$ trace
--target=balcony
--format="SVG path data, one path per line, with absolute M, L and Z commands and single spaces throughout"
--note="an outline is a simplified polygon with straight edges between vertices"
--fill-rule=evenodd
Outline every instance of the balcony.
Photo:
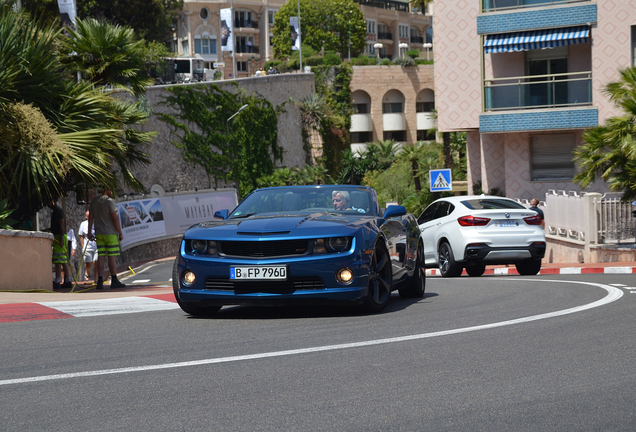
M 549 6 L 560 5 L 571 3 L 589 2 L 591 0 L 483 0 L 483 13 L 507 10 Z
M 424 38 L 421 36 L 410 36 L 410 42 L 413 44 L 423 44 L 424 42 Z
M 403 2 L 394 1 L 386 0 L 354 0 L 354 2 L 359 4 L 362 6 L 366 6 L 383 9 L 390 10 L 405 12 L 409 12 L 409 3 Z
M 393 39 L 392 33 L 390 32 L 378 32 L 377 35 L 378 40 L 387 40 L 392 41 Z
M 353 114 L 351 117 L 351 123 L 350 132 L 373 132 L 373 120 L 371 114 L 361 113 L 363 114 Z
M 485 111 L 489 112 L 503 110 L 545 109 L 571 107 L 588 106 L 592 104 L 592 73 L 587 71 L 545 75 L 538 75 L 518 77 L 509 77 L 485 80 Z
M 248 29 L 258 29 L 258 21 L 252 20 L 240 20 L 234 19 L 234 24 L 235 28 Z
M 238 44 L 236 46 L 236 53 L 239 54 L 260 54 L 260 50 L 259 46 L 244 45 Z
M 417 130 L 431 130 L 436 128 L 436 123 L 434 114 L 431 112 L 418 112 L 416 115 Z
M 383 129 L 385 132 L 390 131 L 404 131 L 407 129 L 406 124 L 406 119 L 404 113 L 384 113 L 383 116 Z

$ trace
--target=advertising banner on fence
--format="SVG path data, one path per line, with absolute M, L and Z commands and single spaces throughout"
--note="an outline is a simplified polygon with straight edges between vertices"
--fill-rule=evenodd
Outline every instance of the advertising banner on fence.
M 213 220 L 214 211 L 225 209 L 233 209 L 237 204 L 237 195 L 234 189 L 206 191 L 168 196 L 120 202 L 116 203 L 124 238 L 121 244 L 121 249 L 126 250 L 135 245 L 152 242 L 182 234 L 191 226 L 197 223 Z

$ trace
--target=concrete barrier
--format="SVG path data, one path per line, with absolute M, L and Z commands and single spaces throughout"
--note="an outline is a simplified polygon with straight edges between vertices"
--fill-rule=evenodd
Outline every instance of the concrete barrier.
M 52 289 L 52 249 L 53 235 L 49 233 L 17 230 L 0 230 L 0 290 L 15 290 Z

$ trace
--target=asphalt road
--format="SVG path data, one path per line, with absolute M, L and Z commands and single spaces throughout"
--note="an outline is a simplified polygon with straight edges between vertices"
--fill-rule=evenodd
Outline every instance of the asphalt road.
M 271 308 L 227 307 L 212 319 L 195 319 L 178 310 L 0 324 L 0 429 L 10 431 L 164 431 L 196 430 L 217 431 L 628 431 L 636 429 L 636 371 L 634 356 L 636 352 L 636 281 L 633 275 L 499 276 L 454 279 L 428 278 L 426 298 L 406 301 L 395 295 L 385 313 L 367 316 L 345 308 Z

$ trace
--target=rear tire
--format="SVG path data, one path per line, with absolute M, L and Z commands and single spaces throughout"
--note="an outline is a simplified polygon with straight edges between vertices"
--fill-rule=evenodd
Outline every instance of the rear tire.
M 467 274 L 471 277 L 479 277 L 483 275 L 485 271 L 486 265 L 482 263 L 476 263 L 473 265 L 465 267 Z
M 515 264 L 517 270 L 520 275 L 534 275 L 538 274 L 541 268 L 541 259 L 528 259 L 519 263 Z
M 173 267 L 172 277 L 173 287 L 173 291 L 177 302 L 181 309 L 185 312 L 193 316 L 198 317 L 204 317 L 213 315 L 220 310 L 222 306 L 210 306 L 206 307 L 194 306 L 190 304 L 182 302 L 179 297 L 179 279 L 177 259 L 176 258 Z
M 451 247 L 446 241 L 440 245 L 439 252 L 439 268 L 440 272 L 443 277 L 458 277 L 461 275 L 463 267 L 456 263 Z
M 426 274 L 424 256 L 424 250 L 422 241 L 418 241 L 417 254 L 414 272 L 411 280 L 407 286 L 399 289 L 399 293 L 402 298 L 420 298 L 424 296 L 426 281 Z
M 364 299 L 362 307 L 365 312 L 376 313 L 382 311 L 386 306 L 390 300 L 392 287 L 392 266 L 390 257 L 386 248 L 382 244 L 382 240 L 379 239 L 371 259 L 371 267 L 369 273 L 369 280 L 367 297 Z

